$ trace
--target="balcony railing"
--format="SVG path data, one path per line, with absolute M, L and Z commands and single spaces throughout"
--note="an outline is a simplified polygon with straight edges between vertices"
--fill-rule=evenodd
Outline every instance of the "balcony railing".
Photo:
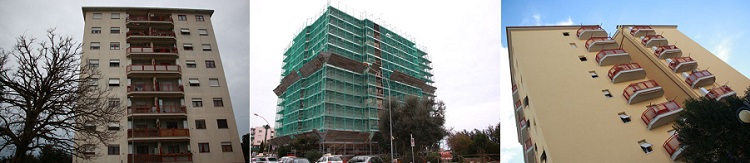
M 669 67 L 675 72 L 680 72 L 691 71 L 697 68 L 697 62 L 690 57 L 681 57 L 679 58 L 667 59 L 669 63 Z
M 661 59 L 670 58 L 680 57 L 682 55 L 682 51 L 677 46 L 673 45 L 669 45 L 665 46 L 659 46 L 654 49 L 654 54 L 656 57 Z
M 668 102 L 652 105 L 647 106 L 647 109 L 643 113 L 641 118 L 646 125 L 649 130 L 669 123 L 675 121 L 679 117 L 679 113 L 683 110 L 674 100 Z
M 587 40 L 587 41 L 585 45 L 589 52 L 591 52 L 609 49 L 613 49 L 617 48 L 617 45 L 615 40 L 614 40 L 610 37 L 592 37 Z
M 516 95 L 517 91 L 518 88 L 516 84 L 513 84 L 512 87 L 512 91 L 514 95 L 515 93 Z
M 186 137 L 190 136 L 189 134 L 189 130 L 185 128 L 179 129 L 162 129 L 151 128 L 147 129 L 128 129 L 128 138 L 132 138 L 137 137 L 141 138 L 154 137 Z
M 685 82 L 693 88 L 709 85 L 714 83 L 716 79 L 714 75 L 707 70 L 702 70 L 698 71 L 694 71 L 686 78 Z
M 648 47 L 656 46 L 667 45 L 668 43 L 667 39 L 665 38 L 661 35 L 645 35 L 642 40 L 642 44 Z
M 126 51 L 127 55 L 136 54 L 161 54 L 176 55 L 178 52 L 177 48 L 173 47 L 130 47 L 126 49 Z
M 128 154 L 128 162 L 192 162 L 192 153 L 167 153 L 165 154 Z
M 127 68 L 127 72 L 129 73 L 133 72 L 148 73 L 179 73 L 181 72 L 180 67 L 179 65 L 128 65 Z
M 676 160 L 681 157 L 683 149 L 681 143 L 678 139 L 679 135 L 676 133 L 675 133 L 667 139 L 663 145 L 663 146 L 669 155 L 672 160 Z
M 655 98 L 663 96 L 664 92 L 657 82 L 653 80 L 643 81 L 644 82 L 633 83 L 627 86 L 623 91 L 623 95 L 629 103 L 630 104 L 636 103 Z
M 731 96 L 736 94 L 736 92 L 732 90 L 729 86 L 725 85 L 722 86 L 711 90 L 706 94 L 706 97 L 717 100 L 717 101 L 720 100 L 725 97 Z
M 524 143 L 524 151 L 528 152 L 533 149 L 533 142 L 531 138 L 528 138 Z
M 610 65 L 615 64 L 621 64 L 630 62 L 631 59 L 628 53 L 622 49 L 615 49 L 611 50 L 601 50 L 596 56 L 596 60 L 600 66 Z
M 527 127 L 528 124 L 525 117 L 521 119 L 519 123 L 519 128 L 524 129 L 526 127 Z
M 514 105 L 516 109 L 517 110 L 521 109 L 522 105 L 521 100 L 517 100 L 517 101 Z
M 186 106 L 182 105 L 164 105 L 160 106 L 142 105 L 136 105 L 128 107 L 128 113 L 131 114 L 149 114 L 168 113 L 186 113 Z
M 621 82 L 628 81 L 645 78 L 646 74 L 643 68 L 637 63 L 628 63 L 624 64 L 618 64 L 613 66 L 608 72 L 608 76 L 611 80 L 612 83 L 617 83 Z
M 581 26 L 577 31 L 577 37 L 582 40 L 584 40 L 588 39 L 592 37 L 607 37 L 608 33 L 607 35 L 606 31 L 599 26 Z
M 173 19 L 170 17 L 172 16 L 150 16 L 152 17 L 146 16 L 141 16 L 131 15 L 126 18 L 127 22 L 143 22 L 147 21 L 156 22 L 173 22 Z
M 128 86 L 128 92 L 181 92 L 185 91 L 183 85 L 179 84 L 159 84 L 155 85 L 151 84 L 132 84 Z
M 631 35 L 632 35 L 636 37 L 644 36 L 646 35 L 653 34 L 655 33 L 654 29 L 653 29 L 649 26 L 634 26 L 630 31 Z
M 135 36 L 146 36 L 165 37 L 175 37 L 175 33 L 174 31 L 164 30 L 131 30 L 126 33 L 127 38 L 128 37 Z

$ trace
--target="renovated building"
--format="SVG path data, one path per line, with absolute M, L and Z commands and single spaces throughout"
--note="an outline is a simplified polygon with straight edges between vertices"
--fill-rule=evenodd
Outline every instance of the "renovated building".
M 278 103 L 275 129 L 277 136 L 271 142 L 276 145 L 285 144 L 298 137 L 310 137 L 319 140 L 323 150 L 328 153 L 339 154 L 367 154 L 377 148 L 372 138 L 378 131 L 378 113 L 387 113 L 385 99 L 403 100 L 408 96 L 434 98 L 436 88 L 432 86 L 431 62 L 423 48 L 418 48 L 414 42 L 369 19 L 355 17 L 330 6 L 312 24 L 308 24 L 295 36 L 284 54 L 280 84 L 273 91 L 278 97 Z
M 717 100 L 733 95 L 742 96 L 750 83 L 749 79 L 681 32 L 673 25 L 619 25 L 613 33 L 609 33 L 597 25 L 570 26 L 524 26 L 506 27 L 514 105 L 519 142 L 523 145 L 525 162 L 680 162 L 682 148 L 672 127 L 674 121 L 684 109 L 683 104 L 686 99 L 706 97 Z
M 194 9 L 122 7 L 83 7 L 82 10 L 85 23 L 81 63 L 100 69 L 101 74 L 99 79 L 90 83 L 111 89 L 112 98 L 108 99 L 109 103 L 115 106 L 126 106 L 126 117 L 107 126 L 96 126 L 96 130 L 109 130 L 117 133 L 117 139 L 105 144 L 90 144 L 85 154 L 92 156 L 92 162 L 243 162 L 243 158 L 237 129 L 222 63 L 211 20 L 214 10 Z

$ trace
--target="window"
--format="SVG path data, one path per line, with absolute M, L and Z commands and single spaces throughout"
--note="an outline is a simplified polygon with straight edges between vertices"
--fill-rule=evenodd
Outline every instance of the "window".
M 108 147 L 108 155 L 119 155 L 120 151 L 119 144 L 109 144 Z
M 93 50 L 99 50 L 100 48 L 100 42 L 91 42 L 90 49 Z
M 598 74 L 594 71 L 589 71 L 590 74 L 592 78 L 598 78 Z
M 101 32 L 101 27 L 92 27 L 92 29 L 91 33 L 96 34 L 102 33 Z
M 94 131 L 96 130 L 96 126 L 94 124 L 88 123 L 84 125 L 84 129 L 90 131 Z
M 524 102 L 524 107 L 528 106 L 529 104 L 529 100 L 527 95 L 524 99 L 523 104 Z
M 570 48 L 577 48 L 577 45 L 574 43 L 570 43 L 568 44 L 572 47 Z
M 83 154 L 88 155 L 93 155 L 95 154 L 95 150 L 96 146 L 93 144 L 83 144 L 82 146 L 81 144 L 81 148 L 84 150 Z
M 203 15 L 195 15 L 196 21 L 202 21 L 200 22 L 204 21 L 204 19 Z
M 206 63 L 206 68 L 213 68 L 217 67 L 215 65 L 215 61 L 211 60 L 207 60 L 205 61 Z
M 110 67 L 119 67 L 120 65 L 120 60 L 118 59 L 111 59 L 110 62 Z
M 99 67 L 99 60 L 97 59 L 89 59 L 89 65 L 91 68 L 95 68 Z
M 186 21 L 187 19 L 186 15 L 178 15 L 178 20 L 181 21 Z
M 120 13 L 111 13 L 111 19 L 120 19 Z
M 624 112 L 620 112 L 619 114 L 618 112 L 618 115 L 623 122 L 623 123 L 627 123 L 631 121 L 631 117 Z
M 222 98 L 213 98 L 213 101 L 214 107 L 223 107 L 224 105 L 223 106 L 223 102 Z
M 189 81 L 189 85 L 192 86 L 200 86 L 200 84 L 198 78 L 190 78 Z
M 222 148 L 222 152 L 230 152 L 234 151 L 232 149 L 231 142 L 222 142 L 221 144 Z
M 206 129 L 206 125 L 205 120 L 201 119 L 199 120 L 195 120 L 196 125 L 196 129 Z
M 108 130 L 113 130 L 115 131 L 120 129 L 120 125 L 119 122 L 110 122 L 108 126 Z
M 584 56 L 578 56 L 579 58 L 579 60 L 583 62 L 583 61 L 587 61 L 587 58 Z
M 563 32 L 563 36 L 569 36 L 569 32 Z
M 190 35 L 190 32 L 188 28 L 181 28 L 180 31 L 181 35 Z
M 120 32 L 120 27 L 111 27 L 111 33 L 114 34 L 119 34 Z
M 214 87 L 219 87 L 219 82 L 217 78 L 209 78 L 209 86 Z
M 208 33 L 206 29 L 199 29 L 198 32 L 199 30 L 199 35 L 204 36 L 208 36 Z
M 198 143 L 199 147 L 199 152 L 202 153 L 208 153 L 210 152 L 209 145 L 208 143 Z
M 651 144 L 645 141 L 645 140 L 645 139 L 638 142 L 641 148 L 644 152 L 644 153 L 649 154 L 653 151 L 652 146 Z
M 108 84 L 109 82 L 109 86 L 120 86 L 120 82 L 119 78 L 110 78 Z
M 118 42 L 110 42 L 110 50 L 119 50 L 120 48 L 120 43 Z
M 109 98 L 108 103 L 109 103 L 109 107 L 112 108 L 121 106 L 120 105 L 120 99 L 118 98 Z
M 93 13 L 93 19 L 101 19 L 102 17 L 102 13 Z
M 613 97 L 609 90 L 607 89 L 603 90 L 602 89 L 602 93 L 603 93 L 605 97 L 609 98 Z
M 192 101 L 192 106 L 195 107 L 203 107 L 202 100 L 201 98 L 193 98 Z
M 193 47 L 191 43 L 184 43 L 183 45 L 183 49 L 187 51 L 192 51 L 193 49 Z
M 226 119 L 217 119 L 217 125 L 219 129 L 224 129 L 228 128 L 227 121 Z
M 202 44 L 202 47 L 203 51 L 211 51 L 211 47 L 210 44 Z
M 197 66 L 196 67 L 196 62 L 193 60 L 186 60 L 186 67 L 189 68 L 196 68 Z

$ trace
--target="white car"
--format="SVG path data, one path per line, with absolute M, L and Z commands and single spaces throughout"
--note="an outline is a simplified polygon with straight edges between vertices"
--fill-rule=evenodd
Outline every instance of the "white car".
M 278 163 L 278 160 L 274 157 L 257 157 L 259 158 L 254 158 L 253 161 L 255 163 Z
M 315 162 L 320 163 L 344 163 L 340 156 L 328 155 L 324 155 Z

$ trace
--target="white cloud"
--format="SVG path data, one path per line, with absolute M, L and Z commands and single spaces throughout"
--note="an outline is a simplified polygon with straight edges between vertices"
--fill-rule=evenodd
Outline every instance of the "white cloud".
M 539 26 L 543 25 L 546 26 L 565 25 L 573 25 L 574 23 L 571 17 L 569 17 L 565 20 L 563 20 L 553 24 L 549 23 L 543 23 L 541 19 L 542 19 L 542 16 L 540 14 L 536 13 L 532 15 L 531 18 L 525 18 L 521 24 L 526 25 L 532 25 Z M 533 22 L 530 20 L 533 19 Z
M 712 53 L 714 53 L 714 54 L 725 62 L 728 62 L 730 58 L 732 50 L 732 47 L 734 40 L 733 38 L 726 38 L 722 40 L 713 48 Z
M 568 19 L 564 21 L 561 21 L 555 24 L 556 25 L 573 25 L 573 22 L 571 17 L 568 17 Z
M 537 26 L 541 25 L 541 15 L 537 14 L 534 14 L 533 17 L 535 21 L 535 23 Z

